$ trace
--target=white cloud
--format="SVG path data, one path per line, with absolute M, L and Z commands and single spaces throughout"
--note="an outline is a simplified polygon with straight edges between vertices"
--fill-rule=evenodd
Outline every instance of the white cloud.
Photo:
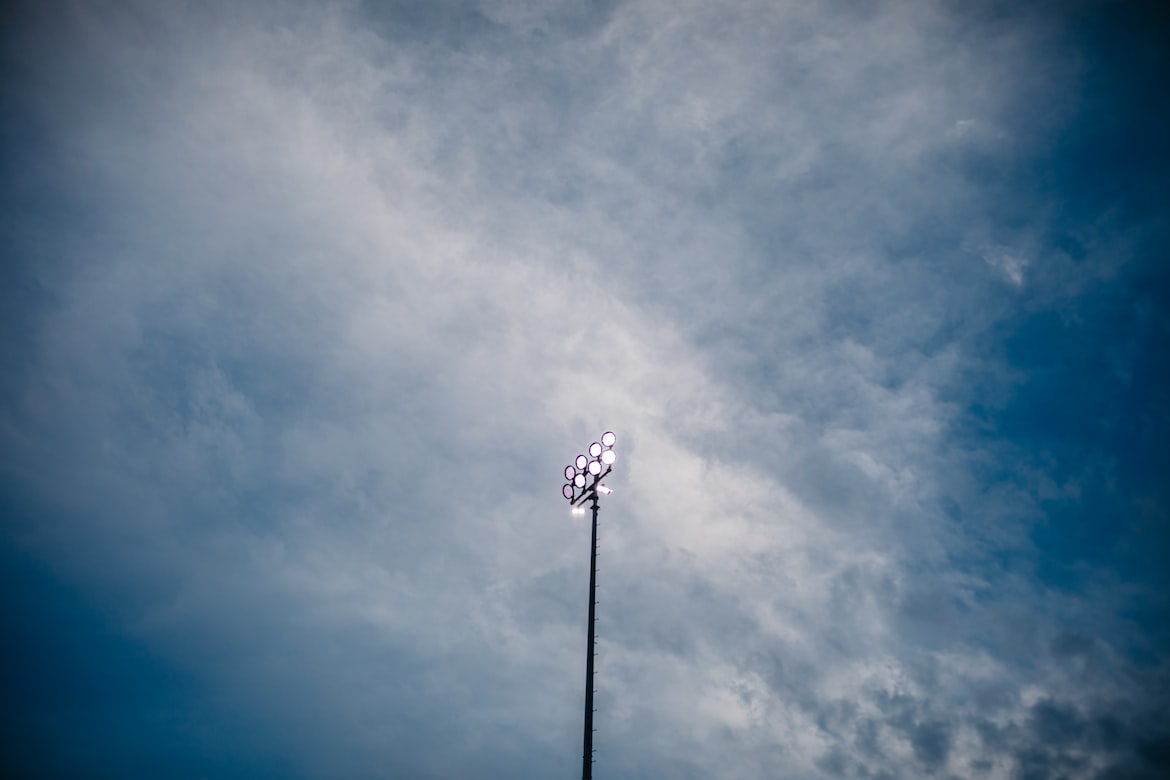
M 71 186 L 91 200 L 92 225 L 68 225 L 46 282 L 60 302 L 38 319 L 35 368 L 20 408 L 5 420 L 6 449 L 23 448 L 29 462 L 7 468 L 63 512 L 30 533 L 82 581 L 99 582 L 141 639 L 271 724 L 315 776 L 364 776 L 393 752 L 440 776 L 490 776 L 533 753 L 543 770 L 575 754 L 588 529 L 572 522 L 557 496 L 559 467 L 605 427 L 620 432 L 616 492 L 603 509 L 601 696 L 606 749 L 633 778 L 675 759 L 679 776 L 770 777 L 779 764 L 812 778 L 827 755 L 905 776 L 923 772 L 921 729 L 944 717 L 953 725 L 942 765 L 961 775 L 980 754 L 970 691 L 997 680 L 1021 686 L 1034 671 L 1022 660 L 1083 604 L 1055 602 L 1003 571 L 952 572 L 952 559 L 1020 548 L 1022 531 L 996 509 L 1018 496 L 977 496 L 989 527 L 976 537 L 941 509 L 988 452 L 953 453 L 954 385 L 981 360 L 972 339 L 997 318 L 998 293 L 956 226 L 920 257 L 890 249 L 935 221 L 983 220 L 979 188 L 936 161 L 1013 98 L 1013 84 L 987 79 L 980 41 L 949 49 L 962 25 L 929 6 L 876 6 L 870 14 L 794 4 L 675 5 L 634 1 L 576 37 L 563 33 L 586 16 L 517 2 L 482 7 L 493 33 L 451 43 L 439 35 L 387 41 L 356 7 L 304 10 L 285 19 L 243 12 L 238 25 L 147 9 L 144 25 L 185 41 L 177 50 L 139 38 L 127 20 L 78 9 L 83 56 L 54 77 L 72 84 L 92 65 L 102 89 L 54 105 L 53 126 Z M 1043 697 L 1074 696 L 1081 682 L 1056 675 L 1037 678 L 995 718 L 1017 726 Z M 989 243 L 983 261 L 1018 288 L 1030 281 L 1022 254 Z M 1015 599 L 1038 635 L 1012 649 L 1002 615 Z M 856 734 L 876 720 L 878 756 Z M 74 496 L 54 497 L 61 479 L 77 487 Z

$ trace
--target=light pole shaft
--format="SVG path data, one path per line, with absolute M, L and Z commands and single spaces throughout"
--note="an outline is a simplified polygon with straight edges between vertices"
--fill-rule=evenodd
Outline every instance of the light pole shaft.
M 592 758 L 594 671 L 596 563 L 597 551 L 597 534 L 599 503 L 596 493 L 592 496 L 592 531 L 589 591 L 587 655 L 586 662 L 586 682 L 582 780 L 591 780 Z

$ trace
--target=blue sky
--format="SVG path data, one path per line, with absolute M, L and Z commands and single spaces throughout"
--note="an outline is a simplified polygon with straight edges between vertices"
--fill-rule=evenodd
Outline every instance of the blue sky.
M 619 459 L 601 517 L 596 776 L 614 778 L 1156 778 L 1170 773 L 1170 462 L 1168 199 L 1167 18 L 1151 4 L 1109 3 L 465 2 L 289 3 L 9 3 L 0 37 L 0 211 L 5 277 L 0 292 L 0 596 L 6 627 L 0 684 L 4 774 L 23 777 L 298 778 L 575 777 L 579 771 L 589 529 L 560 498 L 562 466 L 607 428 L 617 432 Z

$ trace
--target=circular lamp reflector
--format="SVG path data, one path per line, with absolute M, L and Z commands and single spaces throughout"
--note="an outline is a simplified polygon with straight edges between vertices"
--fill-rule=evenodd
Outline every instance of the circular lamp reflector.
M 585 487 L 586 479 L 583 474 L 578 474 L 573 478 L 573 483 L 576 487 L 581 488 Z
M 577 470 L 584 470 L 587 465 L 587 459 L 585 455 L 578 455 L 575 460 L 575 463 Z
M 594 458 L 598 457 L 602 450 L 602 445 L 598 442 L 593 442 L 590 446 L 588 451 L 590 456 Z
M 600 461 L 594 460 L 589 462 L 588 466 L 588 470 L 590 474 L 595 476 L 601 473 L 602 467 Z
M 563 487 L 563 494 L 566 499 L 572 500 L 574 492 L 573 484 L 565 484 Z
M 616 442 L 616 437 L 615 433 L 611 431 L 606 431 L 601 438 L 601 443 L 606 447 L 613 447 Z
M 573 466 L 567 466 L 564 471 L 565 478 L 571 481 L 575 475 L 575 470 Z
M 607 466 L 612 465 L 616 460 L 616 453 L 612 450 L 606 450 L 601 455 L 601 462 Z

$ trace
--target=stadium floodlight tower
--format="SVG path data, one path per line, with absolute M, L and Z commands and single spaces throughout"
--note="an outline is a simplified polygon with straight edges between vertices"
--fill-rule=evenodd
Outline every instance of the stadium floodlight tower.
M 590 443 L 587 456 L 583 454 L 578 455 L 573 463 L 564 469 L 564 475 L 567 481 L 563 488 L 563 495 L 570 503 L 572 514 L 583 515 L 585 511 L 585 504 L 590 502 L 592 511 L 592 533 L 589 590 L 587 652 L 586 660 L 585 717 L 584 724 L 582 780 L 591 780 L 593 757 L 592 737 L 593 733 L 593 714 L 595 635 L 597 533 L 599 502 L 599 495 L 607 495 L 613 491 L 600 481 L 611 472 L 616 456 L 613 448 L 616 442 L 616 435 L 611 431 L 606 431 L 597 442 Z

